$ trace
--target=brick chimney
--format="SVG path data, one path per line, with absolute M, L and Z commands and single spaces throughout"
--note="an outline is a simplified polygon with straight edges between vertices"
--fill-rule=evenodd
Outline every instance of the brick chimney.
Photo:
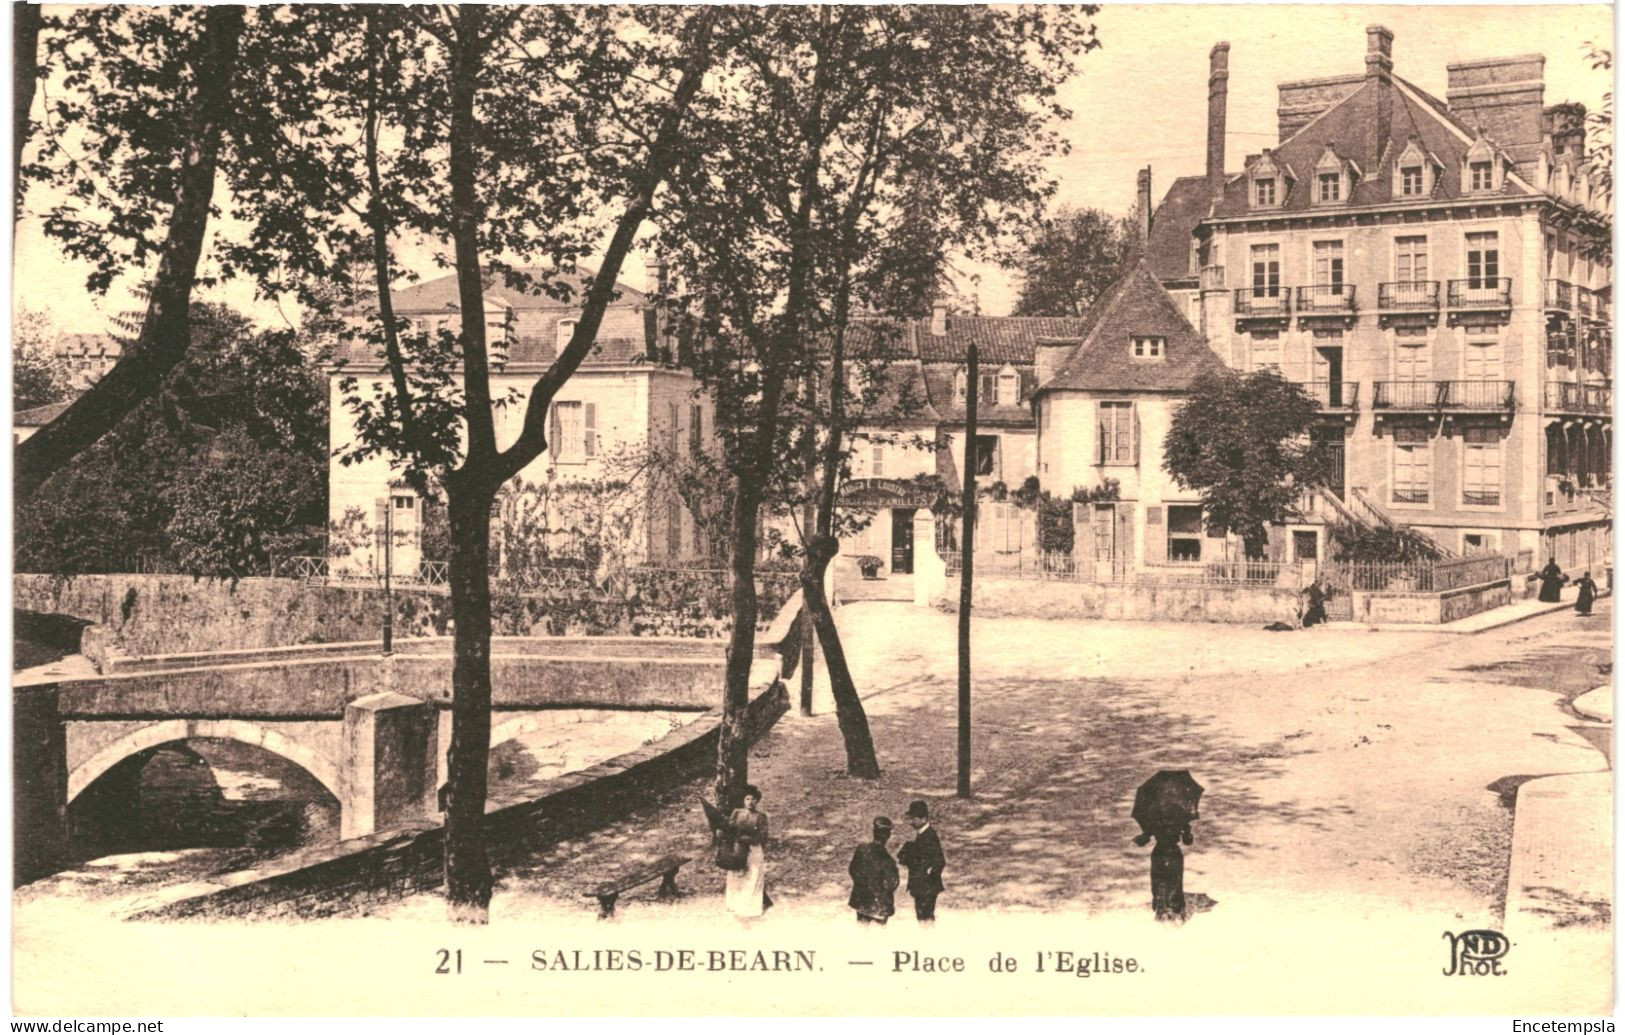
M 1520 172 L 1529 172 L 1537 162 L 1543 141 L 1544 105 L 1544 55 L 1527 54 L 1521 56 L 1452 63 L 1447 66 L 1447 103 L 1452 113 L 1499 145 L 1517 164 Z
M 1543 119 L 1543 137 L 1549 140 L 1554 159 L 1561 160 L 1566 156 L 1571 157 L 1578 163 L 1584 161 L 1586 156 L 1586 108 L 1582 103 L 1566 103 L 1545 108 Z
M 1140 239 L 1142 247 L 1148 243 L 1152 222 L 1152 199 L 1151 166 L 1140 169 L 1137 175 L 1137 195 Z
M 1369 168 L 1375 176 L 1387 148 L 1392 132 L 1393 87 L 1392 83 L 1393 65 L 1392 53 L 1394 36 L 1390 30 L 1380 25 L 1367 26 L 1366 78 L 1374 82 L 1376 90 L 1374 140 L 1375 154 L 1368 156 Z
M 938 337 L 946 336 L 947 332 L 948 304 L 946 300 L 938 299 L 933 302 L 930 329 L 932 335 Z
M 1206 179 L 1210 192 L 1216 194 L 1223 189 L 1225 166 L 1225 140 L 1229 42 L 1219 42 L 1210 50 L 1210 63 L 1206 166 Z

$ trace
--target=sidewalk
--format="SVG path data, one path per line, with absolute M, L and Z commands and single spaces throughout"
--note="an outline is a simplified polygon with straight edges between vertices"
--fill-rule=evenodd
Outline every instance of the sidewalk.
M 1554 963 L 1571 958 L 1596 964 L 1598 954 L 1611 952 L 1613 893 L 1613 814 L 1612 773 L 1605 771 L 1533 779 L 1520 787 L 1516 804 L 1504 928 L 1516 955 L 1544 958 Z

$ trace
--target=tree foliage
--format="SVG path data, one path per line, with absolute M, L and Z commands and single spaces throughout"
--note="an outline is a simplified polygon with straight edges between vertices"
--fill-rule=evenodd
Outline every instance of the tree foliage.
M 1132 218 L 1113 217 L 1097 209 L 1062 206 L 1035 227 L 1018 265 L 1019 291 L 1013 311 L 1017 316 L 1083 316 L 1126 271 L 1139 245 L 1138 231 Z
M 24 309 L 15 313 L 12 328 L 13 411 L 21 411 L 62 401 L 72 395 L 71 374 L 63 360 L 55 353 L 56 332 L 48 316 L 40 312 Z
M 1192 386 L 1189 399 L 1176 411 L 1164 444 L 1163 468 L 1183 487 L 1200 492 L 1208 531 L 1214 535 L 1239 535 L 1252 556 L 1262 555 L 1269 525 L 1296 518 L 1306 489 L 1329 482 L 1328 458 L 1308 438 L 1319 417 L 1315 400 L 1268 368 L 1248 374 L 1227 371 L 1205 375 Z

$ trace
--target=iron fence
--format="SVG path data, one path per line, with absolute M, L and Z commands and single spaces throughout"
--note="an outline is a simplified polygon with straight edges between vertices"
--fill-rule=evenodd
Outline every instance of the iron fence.
M 1523 556 L 1482 555 L 1445 560 L 1402 563 L 1333 563 L 1326 566 L 1323 576 L 1330 582 L 1347 590 L 1370 592 L 1410 592 L 1433 593 L 1444 592 L 1504 579 L 1526 568 L 1527 559 Z
M 1297 588 L 1303 584 L 1303 567 L 1299 564 L 1252 560 L 1227 560 L 1171 564 L 1136 570 L 1110 560 L 1081 560 L 1068 553 L 1028 553 L 977 555 L 974 560 L 976 577 L 1071 581 L 1097 583 L 1133 583 L 1167 585 L 1243 585 Z M 961 575 L 961 558 L 954 556 L 945 559 L 949 577 Z

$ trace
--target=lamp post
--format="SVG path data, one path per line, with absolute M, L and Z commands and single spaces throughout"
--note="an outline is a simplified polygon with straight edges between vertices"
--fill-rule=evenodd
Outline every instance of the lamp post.
M 393 499 L 388 496 L 377 501 L 378 508 L 381 512 L 379 524 L 383 530 L 383 551 L 384 565 L 383 582 L 386 607 L 383 623 L 383 654 L 392 654 L 393 628 L 392 563 L 393 545 Z
M 970 343 L 967 360 L 966 414 L 961 532 L 962 559 L 958 633 L 958 770 L 957 795 L 963 798 L 971 797 L 971 622 L 973 562 L 976 512 L 976 445 L 979 368 L 977 344 Z

